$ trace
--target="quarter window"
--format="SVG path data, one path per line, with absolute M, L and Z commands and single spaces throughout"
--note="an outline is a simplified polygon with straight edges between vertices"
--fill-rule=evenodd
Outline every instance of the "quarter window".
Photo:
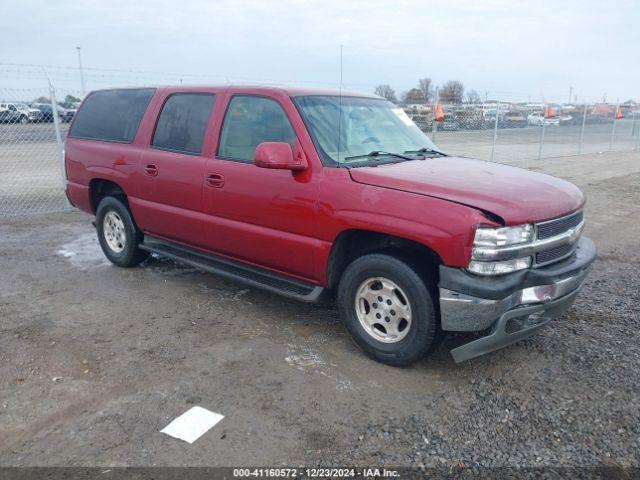
M 136 135 L 140 122 L 155 91 L 152 87 L 144 89 L 122 89 L 97 91 L 89 95 L 76 115 L 69 136 L 75 138 L 107 141 L 125 143 L 131 143 Z
M 274 100 L 256 96 L 234 96 L 231 101 L 226 113 L 221 135 L 218 155 L 219 157 L 249 162 L 253 162 L 256 148 L 261 142 L 286 142 L 293 146 L 296 140 L 296 135 L 281 105 Z
M 170 96 L 165 103 L 159 117 L 151 145 L 156 148 L 178 152 L 198 155 L 202 153 L 202 146 L 205 133 L 210 117 L 215 98 L 214 94 L 192 93 L 178 93 Z

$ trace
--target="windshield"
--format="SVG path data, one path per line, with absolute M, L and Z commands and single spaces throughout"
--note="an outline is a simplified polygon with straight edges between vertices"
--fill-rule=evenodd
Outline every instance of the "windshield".
M 300 96 L 293 99 L 317 145 L 327 157 L 334 162 L 341 164 L 368 162 L 380 163 L 382 159 L 393 162 L 412 160 L 416 158 L 403 156 L 404 154 L 425 156 L 438 149 L 431 141 L 415 124 L 402 109 L 385 100 L 372 98 L 328 96 Z

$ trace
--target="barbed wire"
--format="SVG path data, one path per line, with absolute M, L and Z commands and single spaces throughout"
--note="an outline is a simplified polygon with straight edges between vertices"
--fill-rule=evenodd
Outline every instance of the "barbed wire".
M 334 81 L 302 79 L 291 79 L 254 77 L 232 74 L 211 73 L 173 72 L 158 70 L 144 70 L 117 68 L 91 67 L 83 67 L 82 71 L 85 78 L 91 80 L 95 83 L 124 82 L 140 82 L 146 84 L 173 84 L 180 83 L 193 84 L 196 80 L 209 81 L 213 80 L 224 84 L 237 83 L 249 83 L 279 86 L 301 85 L 318 86 L 337 88 L 341 85 L 338 79 Z M 12 79 L 17 75 L 31 77 L 35 79 L 49 79 L 61 83 L 72 83 L 79 82 L 80 70 L 78 66 L 66 66 L 62 65 L 4 62 L 0 62 L 0 79 Z M 467 90 L 481 93 L 489 100 L 495 100 L 497 96 L 502 101 L 524 102 L 542 102 L 551 101 L 551 98 L 561 98 L 567 93 L 556 90 L 552 90 L 534 94 L 527 92 L 500 89 L 471 88 Z M 378 84 L 373 83 L 351 82 L 343 82 L 343 88 L 360 89 L 372 92 Z M 597 102 L 602 101 L 602 95 L 582 94 L 576 90 L 574 97 L 583 102 Z

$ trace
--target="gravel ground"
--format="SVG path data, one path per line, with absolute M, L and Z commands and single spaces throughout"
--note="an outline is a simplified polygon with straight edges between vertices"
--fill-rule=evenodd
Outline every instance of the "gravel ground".
M 290 301 L 159 259 L 150 259 L 143 267 L 125 270 L 109 266 L 99 251 L 89 217 L 78 212 L 5 220 L 0 226 L 0 433 L 0 465 L 148 466 L 155 465 L 357 465 L 459 468 L 639 466 L 640 462 L 640 347 L 637 340 L 640 321 L 639 251 L 640 154 L 608 154 L 534 161 L 528 167 L 556 174 L 576 183 L 588 194 L 587 234 L 595 240 L 601 254 L 574 308 L 532 338 L 492 354 L 456 366 L 447 351 L 466 340 L 463 336 L 448 336 L 431 357 L 410 368 L 399 369 L 377 364 L 362 355 L 342 328 L 333 305 L 309 305 Z M 158 431 L 194 404 L 224 414 L 226 419 L 190 446 Z
M 541 334 L 518 344 L 519 356 L 507 364 L 501 358 L 485 357 L 463 365 L 457 372 L 463 383 L 440 398 L 441 406 L 432 406 L 433 412 L 407 415 L 385 415 L 381 421 L 370 424 L 360 432 L 356 458 L 363 463 L 375 458 L 377 462 L 391 465 L 492 467 L 501 466 L 637 466 L 640 460 L 640 426 L 638 422 L 640 389 L 640 351 L 636 334 L 640 326 L 640 280 L 637 273 L 638 256 L 632 262 L 606 259 L 600 261 L 579 301 L 570 312 Z M 339 463 L 354 459 L 350 453 L 341 457 Z

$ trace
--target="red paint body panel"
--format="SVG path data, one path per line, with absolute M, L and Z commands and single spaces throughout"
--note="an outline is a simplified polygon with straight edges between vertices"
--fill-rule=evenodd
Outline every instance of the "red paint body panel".
M 576 210 L 585 203 L 581 192 L 571 184 L 548 176 L 511 167 L 456 157 L 445 157 L 388 165 L 350 169 L 323 166 L 312 140 L 291 99 L 292 95 L 331 93 L 314 90 L 299 90 L 264 87 L 176 87 L 158 89 L 149 105 L 133 142 L 124 144 L 68 138 L 66 145 L 67 193 L 74 206 L 93 213 L 89 186 L 92 180 L 101 179 L 117 183 L 126 193 L 135 220 L 143 232 L 326 286 L 328 282 L 327 270 L 332 246 L 342 232 L 358 229 L 393 235 L 416 241 L 433 249 L 446 265 L 460 267 L 468 266 L 475 227 L 480 224 L 497 225 L 483 214 L 483 210 L 499 216 L 508 224 L 528 223 L 560 216 Z M 299 172 L 258 167 L 254 164 L 218 158 L 217 149 L 221 126 L 230 99 L 237 94 L 269 97 L 281 104 L 298 137 L 293 153 L 306 159 L 309 168 Z M 187 155 L 154 149 L 150 145 L 158 115 L 167 97 L 176 92 L 214 93 L 216 97 L 201 156 Z M 151 175 L 146 167 L 151 164 L 156 168 Z
M 504 219 L 507 225 L 515 225 L 552 219 L 577 210 L 583 206 L 585 201 L 581 191 L 571 183 L 548 175 L 511 166 L 473 159 L 449 156 L 374 167 L 360 168 L 351 170 L 352 177 L 357 182 L 444 199 L 482 209 L 493 213 Z

